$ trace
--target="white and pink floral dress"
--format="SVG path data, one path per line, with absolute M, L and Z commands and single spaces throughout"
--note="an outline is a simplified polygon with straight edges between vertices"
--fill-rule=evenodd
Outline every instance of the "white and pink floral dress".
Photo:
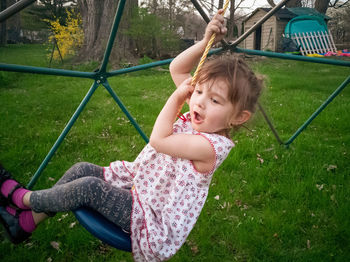
M 112 162 L 109 167 L 104 168 L 105 180 L 117 187 L 132 188 L 133 200 L 131 230 L 132 250 L 135 261 L 160 261 L 167 260 L 179 250 L 197 221 L 208 194 L 209 186 L 214 172 L 225 159 L 234 145 L 231 140 L 223 136 L 215 134 L 199 133 L 192 129 L 188 112 L 183 119 L 178 119 L 173 126 L 174 133 L 182 133 L 202 135 L 211 143 L 216 155 L 216 161 L 209 173 L 201 173 L 197 171 L 190 160 L 172 157 L 158 152 L 150 145 L 146 145 L 134 162 L 118 161 Z

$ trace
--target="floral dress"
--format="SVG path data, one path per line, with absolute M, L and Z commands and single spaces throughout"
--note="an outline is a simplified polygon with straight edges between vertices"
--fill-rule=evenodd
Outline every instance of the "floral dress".
M 143 149 L 134 162 L 118 161 L 112 162 L 109 167 L 104 168 L 105 180 L 117 187 L 132 188 L 133 200 L 131 223 L 131 235 L 133 256 L 135 261 L 160 261 L 167 260 L 177 252 L 185 241 L 196 222 L 206 200 L 210 183 L 214 172 L 224 160 L 234 145 L 231 140 L 223 136 L 215 134 L 199 133 L 192 128 L 188 112 L 183 119 L 178 119 L 173 126 L 174 133 L 183 133 L 201 135 L 209 141 L 215 152 L 216 160 L 211 171 L 207 173 L 201 173 L 195 169 L 192 161 L 185 159 L 172 157 L 158 152 L 149 144 Z

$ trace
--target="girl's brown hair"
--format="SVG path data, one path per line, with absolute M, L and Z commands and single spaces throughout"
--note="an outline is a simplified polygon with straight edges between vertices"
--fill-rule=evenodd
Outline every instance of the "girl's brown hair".
M 245 110 L 247 110 L 253 113 L 256 109 L 257 102 L 261 92 L 263 84 L 261 79 L 259 79 L 245 62 L 240 58 L 229 56 L 220 56 L 206 61 L 198 74 L 198 83 L 202 83 L 208 81 L 212 81 L 214 82 L 219 79 L 225 81 L 229 89 L 229 97 L 236 110 L 237 114 Z

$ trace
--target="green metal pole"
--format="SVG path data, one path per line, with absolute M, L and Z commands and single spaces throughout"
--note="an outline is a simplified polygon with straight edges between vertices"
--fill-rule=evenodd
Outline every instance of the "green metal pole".
M 1 12 L 0 13 L 0 23 L 4 21 L 8 18 L 20 11 L 26 7 L 32 4 L 36 0 L 22 0 L 17 2 L 16 2 L 9 7 L 4 10 Z
M 78 107 L 66 126 L 47 155 L 32 178 L 27 186 L 28 189 L 31 189 L 34 185 L 49 162 L 57 150 L 72 127 L 82 111 L 99 85 L 96 81 L 95 81 Z
M 269 126 L 274 135 L 276 139 L 280 144 L 284 144 L 284 143 L 281 139 L 277 131 L 269 118 L 264 109 L 259 102 L 257 104 L 259 109 L 263 116 L 265 120 Z
M 303 61 L 317 63 L 328 64 L 333 65 L 350 67 L 350 61 L 339 60 L 324 58 L 310 57 L 304 56 L 294 55 L 279 53 L 270 52 L 258 50 L 245 49 L 232 46 L 232 48 L 231 46 L 232 51 L 239 53 L 244 53 L 254 55 L 264 56 L 283 59 L 292 60 Z
M 120 0 L 118 4 L 117 10 L 114 21 L 109 38 L 107 45 L 102 63 L 100 70 L 102 73 L 106 72 L 106 69 L 108 62 L 113 46 L 118 29 L 121 18 L 122 17 L 125 4 L 125 0 Z
M 150 142 L 149 141 L 148 137 L 146 135 L 140 127 L 136 121 L 129 112 L 124 105 L 117 95 L 110 86 L 107 80 L 102 83 L 102 84 L 110 94 L 127 117 L 132 124 L 139 133 L 146 143 Z
M 155 67 L 165 65 L 170 64 L 173 59 L 167 59 L 165 60 L 153 62 L 147 64 L 139 65 L 127 68 L 120 69 L 108 72 L 106 75 L 107 77 L 124 74 L 127 73 L 138 71 Z M 225 50 L 222 48 L 218 48 L 210 51 L 208 55 L 211 55 L 219 53 Z
M 290 145 L 301 132 L 312 122 L 315 117 L 319 115 L 334 98 L 350 83 L 350 76 L 348 76 L 348 78 L 331 94 L 327 99 L 307 120 L 292 136 L 288 141 L 284 143 L 286 146 Z
M 140 65 L 135 66 L 111 71 L 106 74 L 108 77 L 112 76 L 119 75 L 132 72 L 138 71 L 155 67 L 159 66 L 164 65 L 170 64 L 173 59 L 168 59 L 166 60 L 158 61 L 146 64 Z
M 97 73 L 89 72 L 74 71 L 70 70 L 59 69 L 45 68 L 41 67 L 27 66 L 11 64 L 6 64 L 0 63 L 0 71 L 21 72 L 25 73 L 42 74 L 48 75 L 63 76 L 76 77 L 85 78 L 89 78 L 93 79 L 95 78 Z

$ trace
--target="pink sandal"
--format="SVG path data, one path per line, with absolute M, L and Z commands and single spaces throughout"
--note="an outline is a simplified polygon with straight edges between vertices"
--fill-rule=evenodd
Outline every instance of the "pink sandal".
M 6 234 L 10 241 L 14 244 L 18 244 L 24 241 L 30 237 L 31 233 L 24 231 L 20 225 L 19 220 L 19 218 L 20 214 L 25 210 L 16 209 L 15 213 L 14 215 L 10 214 L 4 206 L 0 206 L 0 222 L 3 226 L 6 232 Z

